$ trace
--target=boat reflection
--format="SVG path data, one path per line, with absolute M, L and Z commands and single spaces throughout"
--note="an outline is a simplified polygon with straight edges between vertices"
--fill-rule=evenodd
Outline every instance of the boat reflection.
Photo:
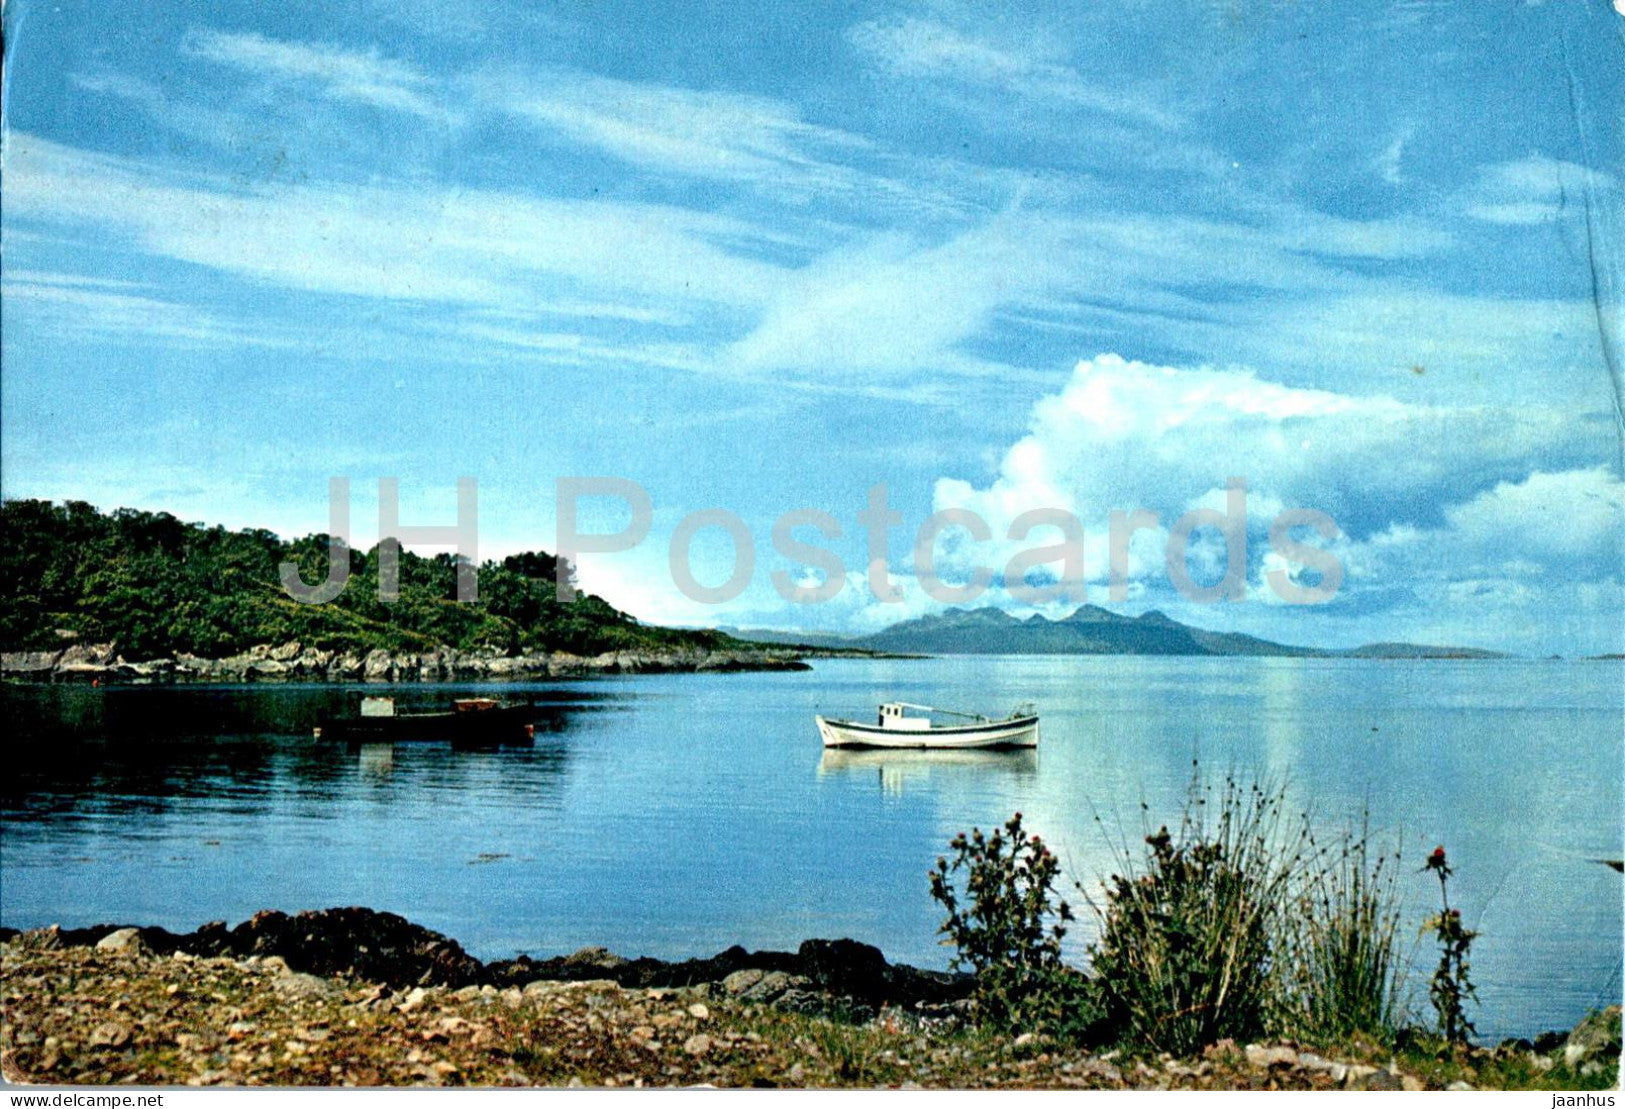
M 364 778 L 385 779 L 390 778 L 394 768 L 394 745 L 390 743 L 367 743 L 358 745 L 358 771 Z
M 874 774 L 884 795 L 902 795 L 909 784 L 919 789 L 934 778 L 951 778 L 964 775 L 1006 774 L 1024 777 L 1036 774 L 1038 754 L 1034 748 L 999 750 L 874 749 L 825 748 L 817 771 L 820 777 Z

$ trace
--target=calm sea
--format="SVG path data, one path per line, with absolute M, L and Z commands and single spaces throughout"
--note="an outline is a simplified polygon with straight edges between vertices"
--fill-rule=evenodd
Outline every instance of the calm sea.
M 320 714 L 355 704 L 359 687 L 125 688 L 6 686 L 3 696 L 8 736 L 0 840 L 0 920 L 11 927 L 120 921 L 189 929 L 211 919 L 240 920 L 259 909 L 364 905 L 395 912 L 457 938 L 477 956 L 551 955 L 598 943 L 626 955 L 689 956 L 728 947 L 787 948 L 810 936 L 850 936 L 879 945 L 894 960 L 946 966 L 925 874 L 952 834 L 1020 812 L 1057 850 L 1071 877 L 1093 889 L 1113 867 L 1112 837 L 1176 819 L 1196 757 L 1210 774 L 1286 776 L 1295 800 L 1331 829 L 1369 816 L 1380 839 L 1403 850 L 1409 938 L 1438 893 L 1419 865 L 1434 844 L 1446 844 L 1457 872 L 1452 898 L 1482 935 L 1475 949 L 1479 1031 L 1490 1038 L 1570 1025 L 1588 1009 L 1621 997 L 1622 876 L 1593 859 L 1621 857 L 1625 666 L 1617 662 L 1457 662 L 1023 657 L 819 661 L 811 673 L 650 676 L 563 683 L 396 688 L 402 708 L 441 705 L 455 688 L 539 698 L 535 747 L 465 754 L 432 744 L 350 750 L 310 736 Z M 869 716 L 881 699 L 995 711 L 1032 699 L 1043 713 L 1041 748 L 1025 754 L 823 754 L 812 714 Z M 1086 910 L 1069 943 L 1079 960 L 1094 928 Z M 1431 968 L 1428 949 L 1416 947 L 1419 977 Z

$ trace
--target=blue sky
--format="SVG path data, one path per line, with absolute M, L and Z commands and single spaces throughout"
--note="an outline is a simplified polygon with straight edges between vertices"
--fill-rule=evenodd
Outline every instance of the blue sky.
M 1625 19 L 1604 3 L 1158 3 L 1023 5 L 1020 14 L 973 5 L 514 4 L 441 0 L 336 5 L 108 4 L 11 0 L 5 11 L 3 492 L 170 510 L 186 518 L 299 533 L 325 529 L 327 477 L 349 474 L 363 543 L 377 476 L 401 478 L 406 522 L 450 523 L 456 477 L 480 479 L 483 554 L 554 545 L 554 479 L 604 473 L 640 481 L 656 508 L 651 538 L 634 551 L 586 561 L 585 584 L 650 620 L 864 631 L 938 607 L 911 579 L 913 530 L 936 508 L 972 508 L 1003 529 L 1024 507 L 1064 507 L 1086 525 L 1086 599 L 1104 603 L 1106 513 L 1146 507 L 1168 522 L 1248 478 L 1249 601 L 1195 606 L 1170 590 L 1156 532 L 1134 549 L 1130 612 L 1156 607 L 1197 624 L 1330 645 L 1405 638 L 1574 654 L 1623 648 L 1620 380 L 1605 353 L 1619 350 Z M 666 540 L 684 514 L 715 506 L 737 513 L 755 534 L 757 574 L 726 606 L 695 605 L 672 588 Z M 1268 519 L 1289 506 L 1331 514 L 1348 580 L 1329 605 L 1283 606 L 1265 588 Z M 797 507 L 831 512 L 851 581 L 831 603 L 794 606 L 771 589 L 773 520 Z M 877 481 L 903 516 L 889 555 L 905 599 L 882 605 L 864 587 L 860 512 Z M 948 539 L 944 572 L 1003 561 L 1019 544 Z M 711 584 L 727 575 L 729 543 L 711 530 L 693 548 L 696 575 Z M 615 506 L 592 502 L 587 523 L 617 527 Z M 980 601 L 1030 612 L 995 588 Z

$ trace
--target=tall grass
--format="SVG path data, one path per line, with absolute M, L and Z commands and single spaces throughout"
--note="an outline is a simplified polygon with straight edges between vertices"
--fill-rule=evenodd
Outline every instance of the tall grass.
M 1181 1054 L 1228 1037 L 1242 1042 L 1272 1033 L 1330 1042 L 1358 1032 L 1383 1040 L 1395 1029 L 1401 1004 L 1402 972 L 1398 940 L 1399 902 L 1395 861 L 1371 849 L 1368 825 L 1323 844 L 1317 837 L 1309 813 L 1289 809 L 1285 783 L 1241 782 L 1232 774 L 1214 786 L 1196 766 L 1177 831 L 1164 826 L 1146 836 L 1143 856 L 1120 843 L 1117 872 L 1106 881 L 1103 903 L 1088 899 L 1100 918 L 1100 937 L 1091 950 L 1094 989 L 1106 1023 L 1123 1043 Z
M 1100 937 L 1092 949 L 1092 970 L 1106 1022 L 1126 1042 L 1184 1055 L 1225 1037 L 1243 1041 L 1263 1035 L 1277 1009 L 1276 952 L 1281 907 L 1294 899 L 1304 852 L 1313 848 L 1305 825 L 1288 816 L 1284 789 L 1256 784 L 1244 786 L 1229 776 L 1217 790 L 1195 777 L 1176 833 L 1165 826 L 1144 838 L 1149 851 L 1143 862 L 1122 844 L 1118 862 L 1121 872 L 1107 879 L 1104 904 L 1090 900 L 1101 919 Z
M 1284 1021 L 1295 1033 L 1311 1039 L 1334 1041 L 1360 1034 L 1382 1041 L 1390 1038 L 1402 1019 L 1405 968 L 1399 938 L 1398 854 L 1372 848 L 1368 817 L 1363 819 L 1358 833 L 1346 832 L 1337 848 L 1303 886 L 1292 909 L 1281 920 Z
M 1241 782 L 1233 774 L 1212 785 L 1197 766 L 1175 830 L 1142 819 L 1143 849 L 1118 835 L 1115 868 L 1098 896 L 1078 887 L 1100 922 L 1087 979 L 1060 963 L 1060 940 L 1069 910 L 1052 902 L 1055 857 L 1015 819 L 988 838 L 977 831 L 953 840 L 954 862 L 940 858 L 932 877 L 932 893 L 949 911 L 942 931 L 976 975 L 980 1016 L 991 1024 L 1187 1055 L 1224 1038 L 1245 1042 L 1274 1034 L 1331 1044 L 1359 1035 L 1387 1043 L 1400 1023 L 1405 972 L 1399 941 L 1398 856 L 1373 849 L 1368 820 L 1322 843 L 1307 812 L 1290 809 L 1285 783 Z M 952 882 L 960 869 L 967 871 L 964 896 Z

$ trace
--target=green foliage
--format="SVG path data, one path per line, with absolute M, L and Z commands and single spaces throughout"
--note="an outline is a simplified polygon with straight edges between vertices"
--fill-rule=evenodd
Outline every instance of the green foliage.
M 952 839 L 953 861 L 941 856 L 930 876 L 931 894 L 948 912 L 940 931 L 957 948 L 954 967 L 969 967 L 975 976 L 975 997 L 981 1019 L 992 1024 L 1027 1030 L 1057 1031 L 1076 1018 L 1083 978 L 1061 964 L 1061 940 L 1072 911 L 1064 901 L 1053 902 L 1053 886 L 1059 872 L 1057 860 L 1039 838 L 1024 833 L 1020 812 L 988 837 L 977 829 Z M 965 870 L 963 901 L 952 876 Z
M 1177 837 L 1164 827 L 1144 840 L 1151 851 L 1144 865 L 1121 850 L 1122 873 L 1109 877 L 1092 967 L 1107 1023 L 1129 1042 L 1184 1055 L 1228 1036 L 1240 1043 L 1264 1035 L 1277 1006 L 1275 968 L 1277 913 L 1292 898 L 1295 872 L 1310 844 L 1304 827 L 1287 821 L 1282 790 L 1253 785 L 1244 789 L 1228 778 L 1215 806 L 1211 791 L 1194 783 Z
M 1403 969 L 1399 947 L 1399 898 L 1396 886 L 1398 855 L 1372 851 L 1368 819 L 1357 836 L 1350 831 L 1302 886 L 1295 903 L 1280 921 L 1280 946 L 1284 953 L 1287 1019 L 1294 1032 L 1318 1042 L 1335 1042 L 1360 1034 L 1384 1043 L 1393 1036 L 1401 1020 Z
M 1448 865 L 1445 849 L 1440 845 L 1428 858 L 1424 869 L 1436 873 L 1440 885 L 1441 912 L 1423 925 L 1423 932 L 1433 932 L 1440 946 L 1440 960 L 1430 982 L 1430 998 L 1437 1014 L 1440 1033 L 1449 1043 L 1466 1043 L 1476 1030 L 1466 1015 L 1465 1004 L 1469 999 L 1476 1000 L 1476 991 L 1470 979 L 1470 948 L 1477 933 L 1464 927 L 1459 910 L 1451 908 L 1448 898 L 1448 879 L 1453 872 Z
M 378 600 L 379 548 L 364 552 L 336 547 L 349 564 L 349 584 L 334 602 L 317 605 L 295 603 L 280 586 L 279 564 L 294 562 L 306 584 L 326 580 L 330 558 L 329 537 L 315 534 L 288 542 L 263 529 L 235 531 L 182 522 L 170 514 L 121 509 L 105 515 L 86 503 L 9 500 L 0 505 L 0 570 L 0 650 L 59 650 L 67 640 L 112 644 L 129 660 L 188 655 L 220 657 L 296 639 L 307 647 L 362 653 L 375 649 L 422 652 L 440 646 L 502 653 L 563 651 L 585 655 L 618 650 L 681 647 L 721 648 L 734 644 L 725 634 L 646 627 L 596 597 L 582 596 L 568 605 L 557 601 L 558 558 L 544 552 L 525 553 L 479 566 L 479 600 L 465 604 L 456 600 L 459 559 L 449 553 L 427 558 L 404 550 L 399 557 L 399 598 L 390 604 Z

